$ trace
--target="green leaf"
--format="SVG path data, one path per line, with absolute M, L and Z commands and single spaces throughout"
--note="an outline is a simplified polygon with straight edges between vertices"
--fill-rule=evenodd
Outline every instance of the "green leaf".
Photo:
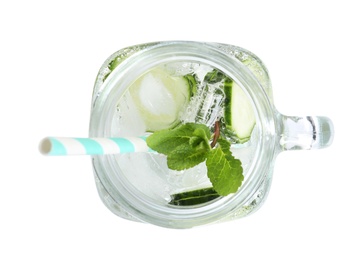
M 225 155 L 231 155 L 231 150 L 230 152 L 231 144 L 231 143 L 225 139 L 224 140 L 221 136 L 217 141 L 222 150 Z
M 210 135 L 210 133 L 208 128 L 206 127 L 204 128 L 198 128 L 194 130 L 193 134 L 194 135 L 190 138 L 189 143 L 192 147 L 200 146 L 204 147 L 205 145 L 207 149 L 210 149 L 210 144 L 209 146 L 210 139 L 209 141 Z
M 175 170 L 182 170 L 187 169 L 193 167 L 206 160 L 209 149 L 208 150 L 205 146 L 203 147 L 199 146 L 197 147 L 193 147 L 190 145 L 186 144 L 182 144 L 173 151 L 167 155 L 167 164 L 170 169 Z
M 147 145 L 152 149 L 160 153 L 167 155 L 172 152 L 178 147 L 184 144 L 189 145 L 195 146 L 199 145 L 202 141 L 206 142 L 209 147 L 209 142 L 210 132 L 208 127 L 202 124 L 187 123 L 172 129 L 163 130 L 155 132 L 146 139 Z
M 241 185 L 244 178 L 243 174 L 243 169 L 241 166 L 241 161 L 234 158 L 229 150 L 227 150 L 227 141 L 220 139 L 218 144 L 223 144 L 216 148 L 211 150 L 207 156 L 206 164 L 207 168 L 207 174 L 213 186 L 214 190 L 216 190 L 219 195 L 225 196 L 231 193 L 235 193 Z
M 210 136 L 210 131 L 208 127 L 204 125 L 198 124 L 197 123 L 195 130 L 194 128 L 193 136 L 200 137 L 203 139 L 205 139 L 208 143 Z M 192 124 L 190 123 L 189 123 L 190 125 Z

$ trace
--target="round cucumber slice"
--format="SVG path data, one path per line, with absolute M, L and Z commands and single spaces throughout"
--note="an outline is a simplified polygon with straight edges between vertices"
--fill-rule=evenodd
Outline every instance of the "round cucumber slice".
M 152 132 L 173 127 L 177 125 L 179 121 L 179 116 L 181 111 L 187 104 L 190 98 L 191 93 L 190 86 L 187 79 L 181 76 L 171 76 L 168 72 L 161 68 L 156 68 L 146 73 L 139 78 L 130 86 L 129 90 L 133 98 L 133 100 L 141 115 L 146 125 L 147 131 Z
M 252 104 L 248 97 L 241 87 L 235 82 L 229 79 L 226 79 L 224 85 L 224 90 L 226 97 L 224 114 L 226 127 L 231 133 L 230 134 L 235 136 L 239 143 L 243 143 L 249 140 L 254 127 L 256 122 L 254 111 Z

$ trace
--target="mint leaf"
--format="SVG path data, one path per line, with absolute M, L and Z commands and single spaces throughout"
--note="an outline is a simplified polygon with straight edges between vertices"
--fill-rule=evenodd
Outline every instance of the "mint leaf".
M 187 123 L 173 129 L 167 130 L 157 131 L 147 138 L 147 143 L 150 148 L 160 153 L 167 155 L 167 163 L 169 168 L 173 170 L 184 170 L 193 167 L 206 160 L 207 155 L 210 149 L 209 139 L 210 137 L 210 132 L 208 127 L 201 124 Z
M 192 147 L 200 146 L 204 147 L 208 149 L 210 148 L 209 142 L 210 134 L 208 127 L 199 127 L 201 128 L 196 128 L 193 133 L 193 136 L 190 138 L 189 143 Z
M 167 164 L 170 169 L 175 170 L 182 170 L 187 169 L 193 167 L 206 160 L 207 156 L 209 150 L 204 146 L 202 147 L 203 146 L 192 147 L 191 145 L 183 144 L 178 147 L 173 151 L 167 155 Z
M 221 138 L 219 138 L 218 141 L 218 143 L 222 150 L 225 155 L 231 155 L 232 157 L 232 154 L 230 150 L 231 146 L 230 142 L 225 139 Z
M 152 149 L 160 153 L 167 155 L 175 150 L 180 146 L 184 144 L 189 145 L 194 147 L 201 145 L 205 146 L 209 146 L 210 131 L 208 127 L 202 124 L 187 123 L 172 129 L 163 130 L 155 132 L 146 139 L 147 145 Z
M 241 161 L 233 157 L 229 149 L 227 149 L 227 145 L 229 142 L 223 139 L 219 139 L 218 143 L 220 144 L 218 148 L 213 149 L 208 153 L 206 162 L 207 170 L 207 174 L 212 184 L 215 191 L 220 195 L 225 196 L 231 193 L 235 193 L 241 185 L 243 181 L 244 177 L 242 173 L 243 169 L 241 166 Z

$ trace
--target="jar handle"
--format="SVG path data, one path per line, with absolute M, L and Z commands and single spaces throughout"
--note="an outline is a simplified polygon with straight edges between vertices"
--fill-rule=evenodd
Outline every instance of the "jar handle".
M 332 143 L 334 134 L 333 125 L 332 121 L 328 117 L 318 116 L 305 116 L 301 117 L 297 116 L 290 116 L 280 115 L 280 146 L 283 151 L 290 150 L 305 150 L 318 149 L 328 147 Z

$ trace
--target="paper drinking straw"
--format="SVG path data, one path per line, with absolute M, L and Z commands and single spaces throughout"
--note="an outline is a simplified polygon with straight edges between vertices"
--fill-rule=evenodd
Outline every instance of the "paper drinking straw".
M 79 138 L 57 137 L 47 137 L 40 142 L 39 149 L 42 154 L 47 155 L 55 156 L 60 155 L 95 155 L 114 154 L 136 152 L 149 152 L 150 150 L 145 141 L 146 137 L 115 138 Z

